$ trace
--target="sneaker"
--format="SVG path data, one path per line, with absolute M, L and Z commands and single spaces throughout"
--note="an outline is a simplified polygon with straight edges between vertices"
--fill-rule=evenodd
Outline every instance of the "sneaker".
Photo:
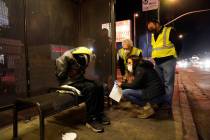
M 110 125 L 111 124 L 110 120 L 106 115 L 102 114 L 99 118 L 99 122 L 104 125 Z
M 143 108 L 144 110 L 138 115 L 137 116 L 137 117 L 142 119 L 146 119 L 150 117 L 155 114 L 155 112 L 151 105 L 152 104 L 147 103 Z
M 104 128 L 103 127 L 98 121 L 94 120 L 92 121 L 90 121 L 86 122 L 86 127 L 90 128 L 91 130 L 97 133 L 99 133 L 104 132 Z

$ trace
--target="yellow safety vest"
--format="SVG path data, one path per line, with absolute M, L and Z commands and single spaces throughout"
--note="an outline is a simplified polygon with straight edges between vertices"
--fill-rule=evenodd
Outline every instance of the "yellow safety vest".
M 136 55 L 134 56 L 139 56 L 142 52 L 142 50 L 138 48 L 134 47 L 133 47 L 131 51 L 131 53 L 129 53 L 129 56 Z M 128 57 L 125 53 L 124 49 L 122 48 L 120 49 L 118 55 L 119 53 L 119 57 L 121 57 L 124 61 L 125 66 L 126 65 L 126 61 Z
M 174 56 L 176 58 L 177 56 L 174 44 L 169 40 L 170 33 L 171 29 L 171 27 L 164 27 L 162 33 L 159 34 L 157 39 L 155 42 L 154 35 L 153 33 L 152 36 L 151 40 L 152 50 L 152 58 L 160 58 L 170 56 Z

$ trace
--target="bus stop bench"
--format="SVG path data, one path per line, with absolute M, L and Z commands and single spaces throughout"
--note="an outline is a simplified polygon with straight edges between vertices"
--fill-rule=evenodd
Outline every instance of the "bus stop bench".
M 40 134 L 40 140 L 44 140 L 45 138 L 45 125 L 44 121 L 45 117 L 51 116 L 64 110 L 78 105 L 84 101 L 78 96 L 80 95 L 73 93 L 74 94 L 59 93 L 55 91 L 42 95 L 36 96 L 37 97 L 25 98 L 20 98 L 15 101 L 13 111 L 13 138 L 14 140 L 18 139 L 18 112 L 25 109 L 32 107 L 36 107 L 38 109 Z

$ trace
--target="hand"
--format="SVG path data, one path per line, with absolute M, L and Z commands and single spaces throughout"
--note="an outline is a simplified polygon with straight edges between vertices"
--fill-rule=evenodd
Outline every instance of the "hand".
M 118 84 L 118 87 L 121 87 L 122 83 L 123 82 L 118 82 L 117 86 Z
M 132 83 L 134 79 L 134 76 L 132 75 L 131 74 L 128 78 L 127 82 L 130 83 Z
M 127 81 L 127 77 L 125 76 L 122 77 L 122 82 L 126 82 Z

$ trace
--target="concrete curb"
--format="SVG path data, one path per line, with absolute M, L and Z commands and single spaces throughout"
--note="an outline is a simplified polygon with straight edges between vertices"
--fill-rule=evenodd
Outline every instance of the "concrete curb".
M 173 100 L 172 108 L 174 121 L 175 127 L 175 132 L 176 140 L 182 140 L 183 138 L 183 129 L 182 118 L 180 104 L 180 98 L 179 91 L 178 80 L 176 76 L 174 91 Z
M 184 86 L 181 82 L 181 79 L 179 74 L 176 74 L 175 86 L 174 90 L 173 103 L 172 107 L 173 111 L 173 115 L 175 124 L 175 128 L 176 132 L 175 131 L 176 136 L 176 140 L 198 140 L 197 130 L 196 129 L 192 114 L 188 99 L 187 98 L 186 92 L 184 88 Z

